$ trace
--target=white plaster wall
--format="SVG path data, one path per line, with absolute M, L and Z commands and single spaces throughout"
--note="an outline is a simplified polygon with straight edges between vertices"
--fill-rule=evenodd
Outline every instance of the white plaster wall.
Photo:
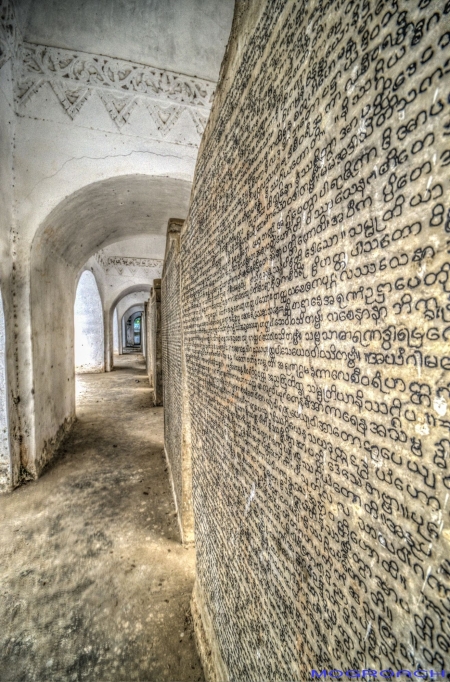
M 9 266 L 11 259 L 9 238 L 12 227 L 12 201 L 13 197 L 12 186 L 12 168 L 13 158 L 12 147 L 14 132 L 14 118 L 12 85 L 11 60 L 8 60 L 0 69 L 0 197 L 0 275 L 4 281 L 10 270 Z
M 102 303 L 94 275 L 88 271 L 83 271 L 78 283 L 74 307 L 75 329 L 75 369 L 76 373 L 100 372 L 104 370 L 104 344 L 103 311 Z
M 14 121 L 15 133 L 14 157 L 7 137 L 0 136 L 2 158 L 10 175 L 14 166 L 15 196 L 6 197 L 6 208 L 15 207 L 13 239 L 15 252 L 14 295 L 10 297 L 8 283 L 2 287 L 7 317 L 20 314 L 22 325 L 10 330 L 12 338 L 10 377 L 14 409 L 11 427 L 15 472 L 22 465 L 25 476 L 38 475 L 75 415 L 73 352 L 73 309 L 76 275 L 94 252 L 124 237 L 149 233 L 163 235 L 168 218 L 175 212 L 186 212 L 200 134 L 188 107 L 176 120 L 176 125 L 160 130 L 146 109 L 145 97 L 122 129 L 115 123 L 98 93 L 94 92 L 76 117 L 66 110 L 50 85 L 46 84 L 30 91 L 25 99 L 15 92 L 15 114 L 11 98 L 3 120 Z M 163 179 L 156 191 L 147 183 L 135 185 L 135 194 L 120 180 L 121 187 L 108 185 L 105 193 L 88 193 L 93 184 L 125 176 Z M 105 310 L 106 337 L 112 339 L 112 330 Z M 1 179 L 0 192 L 8 191 L 12 182 Z M 15 72 L 20 81 L 22 66 L 18 63 Z M 0 204 L 0 222 L 7 213 Z M 49 13 L 45 11 L 45 22 L 49 23 Z M 39 3 L 30 3 L 35 11 Z M 10 299 L 16 310 L 9 309 Z M 163 106 L 173 106 L 163 100 Z
M 164 260 L 166 239 L 166 234 L 158 235 L 147 234 L 131 238 L 123 239 L 107 246 L 102 251 L 104 257 L 115 256 L 128 256 L 138 258 L 144 258 Z
M 27 369 L 20 364 L 18 355 L 14 353 L 14 336 L 16 332 L 14 324 L 14 314 L 20 315 L 20 306 L 18 298 L 13 296 L 15 274 L 12 268 L 13 260 L 11 244 L 14 238 L 14 250 L 21 248 L 14 229 L 13 210 L 13 147 L 15 128 L 12 57 L 15 52 L 17 37 L 3 31 L 0 21 L 0 42 L 1 46 L 0 63 L 0 272 L 2 320 L 4 316 L 8 321 L 6 328 L 2 326 L 0 334 L 0 424 L 0 491 L 9 489 L 18 482 L 21 456 L 26 442 L 26 437 L 19 438 L 18 434 L 22 431 L 28 432 L 32 430 L 32 418 L 19 420 L 15 401 L 10 399 L 19 397 L 18 384 L 19 375 Z M 0 13 L 10 18 L 6 0 L 0 0 Z M 6 441 L 4 430 L 9 421 L 10 442 Z M 6 375 L 9 381 L 6 385 Z
M 85 124 L 75 123 L 62 111 L 63 120 L 58 123 L 46 120 L 18 118 L 15 151 L 17 218 L 23 236 L 32 241 L 35 233 L 53 209 L 68 197 L 101 181 L 135 176 L 168 178 L 167 190 L 163 182 L 155 195 L 149 189 L 139 188 L 140 200 L 133 211 L 126 203 L 126 187 L 122 194 L 112 190 L 103 197 L 96 196 L 95 217 L 100 218 L 104 211 L 112 221 L 108 226 L 102 221 L 92 235 L 98 235 L 90 252 L 82 256 L 79 267 L 97 250 L 126 237 L 148 234 L 164 235 L 170 216 L 170 204 L 173 199 L 173 209 L 183 217 L 186 213 L 197 153 L 197 148 L 130 135 L 122 135 L 113 129 L 106 132 L 98 129 L 99 120 L 95 113 L 86 116 Z M 179 195 L 169 181 L 173 179 L 189 183 L 187 190 Z M 128 214 L 128 224 L 123 224 L 123 206 Z M 118 225 L 113 216 L 118 212 L 121 216 L 122 225 Z M 168 208 L 160 216 L 162 203 Z M 71 223 L 77 218 L 72 215 Z M 117 204 L 113 202 L 116 194 Z
M 74 307 L 76 278 L 88 259 L 97 251 L 121 239 L 143 235 L 164 236 L 169 217 L 186 215 L 197 152 L 214 85 L 208 81 L 188 82 L 182 74 L 173 74 L 178 87 L 166 86 L 143 94 L 139 87 L 128 93 L 121 89 L 121 84 L 103 87 L 100 77 L 79 109 L 74 113 L 58 88 L 82 92 L 84 86 L 74 87 L 73 82 L 87 70 L 73 70 L 70 83 L 62 79 L 65 58 L 53 60 L 57 71 L 42 79 L 39 68 L 30 70 L 17 59 L 13 70 L 10 59 L 0 61 L 0 275 L 6 318 L 21 321 L 6 327 L 10 406 L 10 428 L 15 482 L 21 466 L 24 477 L 38 475 L 74 417 Z M 207 78 L 217 74 L 229 27 L 225 14 L 233 9 L 216 0 L 213 8 L 207 0 L 188 0 L 184 3 L 143 1 L 138 7 L 122 0 L 89 0 L 85 3 L 51 0 L 33 2 L 22 0 L 19 13 L 25 17 L 30 6 L 25 39 L 78 51 L 85 50 L 115 58 L 130 59 Z M 136 277 L 101 288 L 108 366 L 113 339 L 111 305 L 124 289 L 136 287 Z M 145 283 L 161 275 L 157 270 L 140 280 Z M 34 46 L 11 50 L 18 57 Z M 114 109 L 131 104 L 124 117 Z M 158 40 L 149 40 L 149 25 Z M 6 26 L 2 26 L 0 14 L 0 41 Z M 13 74 L 18 86 L 13 89 Z
M 135 2 L 128 0 L 88 0 L 84 3 L 71 0 L 40 0 L 32 3 L 25 33 L 26 40 L 64 47 L 110 55 L 217 81 L 221 61 L 230 30 L 234 5 L 234 0 L 142 0 Z
M 77 271 L 56 253 L 36 247 L 40 257 L 35 254 L 31 293 L 33 374 L 35 430 L 34 451 L 30 452 L 30 458 L 27 464 L 27 470 L 34 475 L 39 474 L 52 456 L 55 449 L 75 418 L 75 376 L 74 353 L 74 308 Z
M 113 349 L 114 353 L 118 354 L 119 352 L 119 329 L 118 322 L 117 309 L 116 309 L 113 314 Z

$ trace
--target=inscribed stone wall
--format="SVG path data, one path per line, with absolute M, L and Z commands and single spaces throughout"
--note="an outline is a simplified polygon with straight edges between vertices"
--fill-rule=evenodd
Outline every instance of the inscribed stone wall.
M 194 542 L 194 530 L 192 496 L 192 477 L 190 427 L 190 411 L 187 399 L 185 362 L 181 308 L 181 288 L 180 235 L 183 220 L 170 220 L 168 226 L 165 258 L 161 288 L 162 363 L 163 374 L 165 451 L 169 466 L 179 525 L 183 543 L 188 545 Z
M 5 323 L 3 304 L 1 293 L 0 296 L 0 491 L 7 490 L 11 483 L 11 469 L 9 439 L 9 424 L 7 395 L 6 366 L 6 346 Z
M 444 669 L 450 654 L 450 580 L 448 506 L 450 486 L 449 435 L 450 363 L 449 164 L 450 2 L 435 0 L 353 0 L 307 1 L 270 0 L 247 41 L 237 32 L 238 68 L 223 77 L 201 148 L 189 215 L 181 239 L 183 329 L 192 433 L 193 482 L 198 579 L 223 659 L 233 681 L 308 680 L 312 669 Z
M 161 279 L 155 279 L 151 292 L 149 306 L 149 317 L 151 328 L 151 338 L 149 346 L 151 345 L 152 377 L 153 381 L 154 399 L 155 406 L 161 406 L 163 403 L 162 373 L 161 325 Z
M 182 345 L 181 318 L 180 283 L 180 240 L 179 233 L 182 225 L 169 223 L 166 252 L 161 283 L 161 324 L 162 346 L 162 360 L 164 404 L 164 436 L 166 456 L 170 465 L 172 484 L 178 512 L 182 505 L 182 464 L 181 460 L 182 450 Z

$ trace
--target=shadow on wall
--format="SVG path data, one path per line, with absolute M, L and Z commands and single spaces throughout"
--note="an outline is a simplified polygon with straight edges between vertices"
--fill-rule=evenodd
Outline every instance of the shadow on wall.
M 75 340 L 75 373 L 91 373 L 104 371 L 104 332 L 102 303 L 94 275 L 88 271 L 84 271 L 81 276 L 78 284 L 74 308 Z

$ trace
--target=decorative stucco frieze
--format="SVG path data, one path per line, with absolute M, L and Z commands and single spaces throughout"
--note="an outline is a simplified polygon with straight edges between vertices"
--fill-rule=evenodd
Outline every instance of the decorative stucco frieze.
M 68 116 L 74 121 L 86 102 L 94 93 L 98 95 L 110 117 L 120 130 L 127 122 L 134 109 L 139 106 L 146 109 L 155 123 L 160 136 L 165 137 L 175 125 L 183 112 L 187 110 L 199 135 L 203 134 L 214 91 L 214 83 L 164 70 L 108 57 L 39 45 L 23 43 L 16 81 L 16 113 L 23 114 L 30 99 L 46 84 L 50 86 Z
M 144 271 L 148 272 L 151 269 L 156 269 L 160 274 L 162 271 L 163 263 L 163 259 L 156 259 L 135 257 L 115 256 L 106 257 L 102 251 L 99 251 L 95 256 L 95 258 L 99 264 L 107 274 L 122 275 L 135 275 L 140 271 Z

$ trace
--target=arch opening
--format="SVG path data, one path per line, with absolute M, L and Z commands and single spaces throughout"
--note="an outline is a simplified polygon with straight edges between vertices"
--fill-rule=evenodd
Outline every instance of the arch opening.
M 142 332 L 144 325 L 144 309 L 142 305 L 139 305 L 130 307 L 122 316 L 123 351 L 124 353 L 135 352 L 139 353 L 143 352 L 143 336 Z
M 76 373 L 104 372 L 104 333 L 102 301 L 94 275 L 88 271 L 84 271 L 79 280 L 76 293 L 74 309 L 75 353 L 75 369 Z
M 120 355 L 131 351 L 127 349 L 126 338 L 126 333 L 124 327 L 125 322 L 124 317 L 139 309 L 144 312 L 141 324 L 141 351 L 147 358 L 147 346 L 146 339 L 147 321 L 145 313 L 145 303 L 149 297 L 151 285 L 148 281 L 147 283 L 135 284 L 124 289 L 114 300 L 109 309 L 108 320 L 113 340 L 113 343 L 111 347 L 110 368 L 114 369 L 114 354 Z M 117 334 L 117 338 L 113 335 Z
M 75 418 L 75 335 L 74 312 L 77 276 L 89 258 L 104 247 L 116 242 L 140 235 L 165 235 L 166 224 L 174 210 L 186 213 L 189 199 L 190 183 L 176 178 L 142 175 L 131 175 L 112 178 L 89 185 L 63 200 L 47 217 L 39 228 L 33 241 L 31 253 L 31 317 L 34 401 L 34 423 L 33 474 L 38 476 L 53 454 Z M 113 323 L 112 314 L 116 303 L 105 310 L 105 330 L 108 342 L 105 346 L 107 370 L 111 368 L 110 358 L 113 354 Z

